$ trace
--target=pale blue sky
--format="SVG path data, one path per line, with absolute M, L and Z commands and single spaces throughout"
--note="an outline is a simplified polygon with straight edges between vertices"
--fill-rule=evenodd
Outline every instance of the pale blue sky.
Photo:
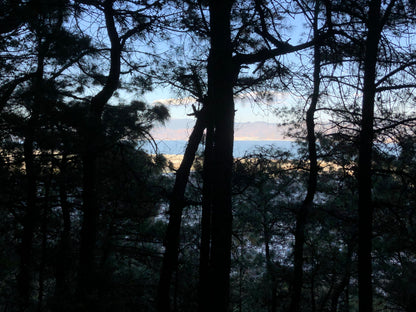
M 261 121 L 271 123 L 278 123 L 279 121 L 278 117 L 274 114 L 274 110 L 278 109 L 283 106 L 292 104 L 294 100 L 288 94 L 282 93 L 276 93 L 271 103 L 261 100 L 256 101 L 253 97 L 242 99 L 236 99 L 236 109 L 235 122 L 250 122 Z M 193 118 L 188 116 L 192 111 L 191 102 L 185 100 L 186 104 L 167 104 L 168 99 L 174 100 L 174 95 L 167 90 L 155 90 L 155 91 L 144 96 L 147 103 L 162 102 L 169 108 L 171 119 Z

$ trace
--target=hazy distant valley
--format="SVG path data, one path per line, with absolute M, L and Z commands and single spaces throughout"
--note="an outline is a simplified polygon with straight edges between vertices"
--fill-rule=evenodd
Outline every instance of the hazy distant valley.
M 258 121 L 253 122 L 249 122 L 235 123 L 235 140 L 261 141 L 272 140 L 280 141 L 281 140 L 289 140 L 285 135 L 287 131 L 287 127 L 277 125 L 277 124 Z M 192 119 L 171 119 L 164 124 L 155 126 L 151 132 L 153 137 L 157 140 L 187 140 L 192 130 L 195 121 Z

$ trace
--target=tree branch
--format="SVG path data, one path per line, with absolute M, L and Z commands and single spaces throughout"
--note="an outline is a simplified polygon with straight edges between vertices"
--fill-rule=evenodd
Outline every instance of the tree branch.
M 303 49 L 308 48 L 314 45 L 314 41 L 307 42 L 299 45 L 294 46 L 286 42 L 281 42 L 279 41 L 274 44 L 277 47 L 273 49 L 262 49 L 254 53 L 250 54 L 243 54 L 237 53 L 233 58 L 235 64 L 239 66 L 244 65 L 252 64 L 270 59 L 274 57 L 294 52 L 299 51 Z

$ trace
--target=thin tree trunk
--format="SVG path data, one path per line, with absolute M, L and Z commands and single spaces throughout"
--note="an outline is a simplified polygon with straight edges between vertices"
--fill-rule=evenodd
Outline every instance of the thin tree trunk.
M 351 273 L 352 252 L 353 250 L 351 244 L 348 244 L 348 249 L 346 262 L 345 267 L 345 273 L 342 279 L 339 283 L 339 284 L 334 287 L 333 296 L 332 294 L 330 312 L 337 312 L 338 302 L 339 302 L 339 298 L 348 285 L 349 285 Z
M 182 212 L 185 205 L 185 192 L 188 181 L 191 168 L 194 161 L 197 150 L 202 138 L 204 129 L 206 128 L 206 124 L 205 107 L 198 114 L 194 128 L 191 134 L 180 166 L 176 173 L 175 182 L 172 192 L 169 205 L 169 221 L 164 241 L 165 249 L 160 278 L 158 286 L 157 303 L 159 312 L 167 312 L 171 310 L 170 305 L 170 297 L 169 295 L 171 284 L 172 275 L 177 266 L 179 244 L 180 240 L 180 230 L 182 218 Z
M 28 308 L 32 289 L 33 252 L 32 251 L 35 231 L 39 221 L 40 213 L 37 203 L 37 174 L 35 166 L 34 145 L 35 140 L 34 131 L 36 131 L 39 113 L 40 104 L 42 97 L 42 87 L 44 71 L 45 48 L 40 38 L 38 38 L 38 44 L 37 69 L 33 79 L 33 83 L 32 87 L 34 92 L 32 112 L 26 128 L 25 139 L 23 144 L 26 182 L 26 194 L 27 198 L 25 214 L 23 220 L 23 235 L 20 250 L 20 265 L 17 283 L 18 285 L 20 310 L 23 311 Z
M 34 234 L 39 218 L 39 213 L 36 201 L 37 196 L 36 193 L 36 175 L 34 166 L 33 136 L 29 134 L 26 138 L 24 144 L 25 169 L 26 171 L 26 194 L 27 198 L 26 205 L 26 209 L 23 221 L 23 235 L 20 250 L 20 265 L 18 279 L 18 285 L 20 305 L 20 309 L 24 311 L 28 308 L 29 300 L 32 290 L 33 253 L 32 250 L 33 246 Z
M 291 301 L 289 311 L 296 312 L 300 312 L 301 293 L 303 282 L 304 245 L 305 243 L 305 228 L 307 220 L 307 215 L 312 207 L 317 185 L 318 169 L 316 146 L 315 125 L 314 116 L 319 98 L 320 86 L 321 57 L 320 52 L 320 46 L 317 41 L 314 46 L 314 63 L 313 82 L 314 86 L 310 105 L 307 111 L 306 121 L 307 131 L 307 138 L 309 155 L 310 167 L 307 193 L 303 202 L 297 214 L 296 221 L 294 255 L 294 272 L 291 293 Z M 315 2 L 314 25 L 314 37 L 318 38 L 318 26 L 319 0 Z
M 45 270 L 46 266 L 47 250 L 47 240 L 46 225 L 46 221 L 42 221 L 41 230 L 42 234 L 41 253 L 41 257 L 39 267 L 38 288 L 39 286 L 38 293 L 37 311 L 40 312 L 43 310 L 44 303 L 45 287 Z
M 39 265 L 39 272 L 38 283 L 39 287 L 38 294 L 37 311 L 40 312 L 43 310 L 44 305 L 45 283 L 45 272 L 47 260 L 47 216 L 49 212 L 50 200 L 50 190 L 51 178 L 46 176 L 47 181 L 44 182 L 45 192 L 44 197 L 43 210 L 41 218 L 41 233 L 42 237 L 41 250 L 41 257 Z
M 314 268 L 314 272 L 312 272 L 311 277 L 310 287 L 311 287 L 310 291 L 311 303 L 311 312 L 315 312 L 316 311 L 315 286 L 315 277 L 317 274 L 316 270 L 318 269 Z
M 349 312 L 350 310 L 350 303 L 349 301 L 350 297 L 349 292 L 350 294 L 349 289 L 349 284 L 347 284 L 345 291 L 345 312 Z
M 67 154 L 64 152 L 59 168 L 60 169 L 59 178 L 59 185 L 58 183 L 60 202 L 62 213 L 63 223 L 63 227 L 61 235 L 60 242 L 58 249 L 58 255 L 56 265 L 56 287 L 55 291 L 57 296 L 59 298 L 68 294 L 69 288 L 67 280 L 68 272 L 71 266 L 70 267 L 72 253 L 71 242 L 71 230 L 70 207 L 67 197 Z
M 83 157 L 83 193 L 82 197 L 83 201 L 83 216 L 82 227 L 80 235 L 81 241 L 79 255 L 80 255 L 78 277 L 78 291 L 80 296 L 83 297 L 92 291 L 94 275 L 95 275 L 94 256 L 96 244 L 96 237 L 98 217 L 98 208 L 96 196 L 96 176 L 97 172 L 96 167 L 96 151 L 88 149 L 90 153 L 85 153 Z
M 94 257 L 96 246 L 97 227 L 99 214 L 97 199 L 96 185 L 97 181 L 97 158 L 100 151 L 101 129 L 101 119 L 104 107 L 115 91 L 118 86 L 120 74 L 121 43 L 114 23 L 113 0 L 106 0 L 104 3 L 104 12 L 106 23 L 107 34 L 111 43 L 110 58 L 110 70 L 105 84 L 101 91 L 91 99 L 87 120 L 87 128 L 84 134 L 84 150 L 82 155 L 83 169 L 83 216 L 82 227 L 80 235 L 80 246 L 77 293 L 82 302 L 94 290 L 95 263 Z
M 263 225 L 263 232 L 265 243 L 265 251 L 266 263 L 268 286 L 269 290 L 268 310 L 270 312 L 275 312 L 277 309 L 277 299 L 276 292 L 277 290 L 276 279 L 273 260 L 272 260 L 270 252 L 270 234 L 267 228 L 266 223 L 266 217 L 264 214 Z
M 200 255 L 199 272 L 199 281 L 198 298 L 199 302 L 198 306 L 199 312 L 208 312 L 210 296 L 209 280 L 210 272 L 209 264 L 210 260 L 211 236 L 211 225 L 212 205 L 213 191 L 212 172 L 213 134 L 214 130 L 213 123 L 212 109 L 208 106 L 207 119 L 207 128 L 204 153 L 203 176 L 203 188 L 202 192 L 203 196 L 202 203 L 201 230 Z
M 242 292 L 243 286 L 243 269 L 241 264 L 240 263 L 239 272 L 239 292 L 238 307 L 238 311 L 241 312 L 242 312 L 243 308 L 243 290 Z
M 364 79 L 361 128 L 360 134 L 359 147 L 358 180 L 358 193 L 359 197 L 358 206 L 359 223 L 358 264 L 359 305 L 359 312 L 373 312 L 372 276 L 372 261 L 371 257 L 372 243 L 372 231 L 373 211 L 371 193 L 372 182 L 371 181 L 372 153 L 374 132 L 373 128 L 374 118 L 375 88 L 376 70 L 378 47 L 381 35 L 380 22 L 381 16 L 380 14 L 381 0 L 372 0 L 369 5 L 367 38 L 365 43 L 364 72 Z

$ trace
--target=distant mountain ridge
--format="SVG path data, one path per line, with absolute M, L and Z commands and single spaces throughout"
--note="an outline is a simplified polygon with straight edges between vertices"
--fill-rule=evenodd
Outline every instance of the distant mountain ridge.
M 235 140 L 249 141 L 288 140 L 288 139 L 285 135 L 287 131 L 287 127 L 277 125 L 277 124 L 258 121 L 252 122 L 243 122 L 235 123 Z M 151 133 L 154 138 L 158 140 L 186 140 L 188 139 L 194 125 L 195 121 L 194 119 L 171 119 L 164 124 L 166 125 L 157 125 L 152 129 Z

